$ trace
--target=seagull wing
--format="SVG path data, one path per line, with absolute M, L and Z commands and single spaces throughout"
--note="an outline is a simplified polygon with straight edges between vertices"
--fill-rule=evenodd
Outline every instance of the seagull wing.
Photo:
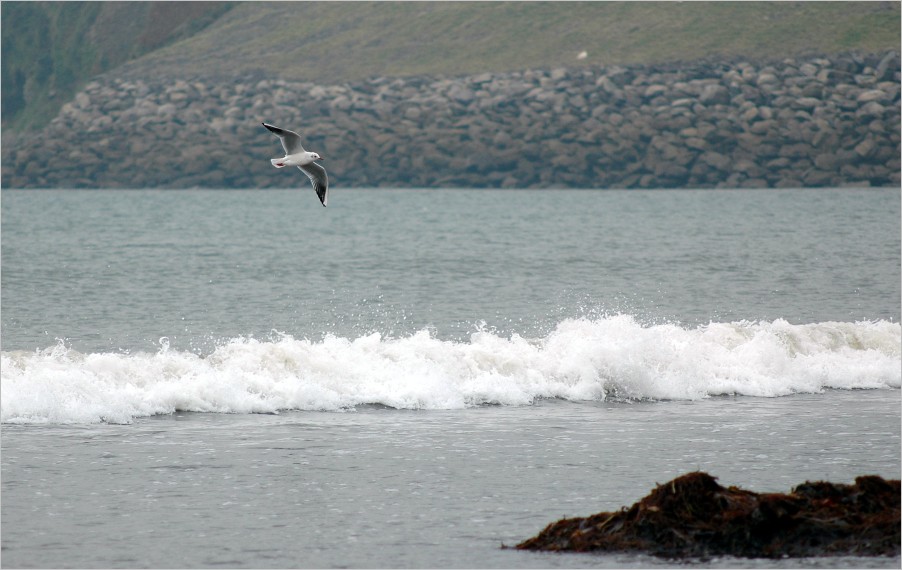
M 280 138 L 281 143 L 287 155 L 291 155 L 303 152 L 305 152 L 298 134 L 292 131 L 283 129 L 264 123 L 262 123 L 264 127 Z
M 325 168 L 314 162 L 312 163 L 298 167 L 310 180 L 323 206 L 327 206 L 328 177 Z

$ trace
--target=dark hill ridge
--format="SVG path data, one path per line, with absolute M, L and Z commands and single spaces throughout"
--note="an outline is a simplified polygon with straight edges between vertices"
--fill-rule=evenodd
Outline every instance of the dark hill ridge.
M 121 64 L 200 32 L 230 9 L 235 3 L 225 2 L 44 2 L 4 1 L 0 6 L 2 13 L 2 117 L 4 130 L 45 126 L 90 78 L 115 68 Z
M 853 53 L 826 57 L 789 58 L 776 61 L 712 60 L 677 65 L 558 68 L 453 77 L 417 76 L 403 78 L 379 77 L 350 83 L 321 84 L 261 75 L 214 82 L 202 76 L 177 80 L 129 80 L 107 76 L 87 86 L 44 131 L 3 146 L 2 185 L 6 188 L 77 187 L 253 188 L 306 186 L 306 179 L 273 169 L 268 161 L 282 150 L 260 123 L 265 121 L 301 132 L 307 147 L 324 154 L 332 186 L 608 188 L 900 186 L 900 60 L 897 51 L 865 55 Z M 46 155 L 64 157 L 46 168 Z

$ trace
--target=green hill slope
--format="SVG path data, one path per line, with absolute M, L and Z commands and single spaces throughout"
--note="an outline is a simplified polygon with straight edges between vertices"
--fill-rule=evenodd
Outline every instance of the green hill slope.
M 540 67 L 680 61 L 709 57 L 738 56 L 759 59 L 858 49 L 868 51 L 898 47 L 900 40 L 900 10 L 896 2 L 380 2 L 276 3 L 242 3 L 202 32 L 142 58 L 129 67 L 143 74 L 161 73 L 187 75 L 264 73 L 325 83 L 349 81 L 377 75 L 453 75 Z M 576 59 L 585 50 L 586 58 Z

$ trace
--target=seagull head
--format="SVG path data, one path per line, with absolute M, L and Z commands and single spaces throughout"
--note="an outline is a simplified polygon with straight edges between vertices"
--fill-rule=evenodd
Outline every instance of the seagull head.
M 310 152 L 311 157 L 315 160 L 323 160 L 323 157 L 318 154 L 319 153 L 312 152 L 311 154 Z

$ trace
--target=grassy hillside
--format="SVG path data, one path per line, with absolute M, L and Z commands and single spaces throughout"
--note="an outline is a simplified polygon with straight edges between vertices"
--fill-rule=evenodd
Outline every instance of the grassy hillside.
M 682 61 L 708 57 L 738 56 L 755 59 L 855 50 L 868 51 L 898 49 L 900 42 L 900 3 L 894 2 L 240 2 L 36 2 L 4 1 L 2 5 L 2 116 L 4 129 L 41 128 L 69 98 L 94 75 L 116 68 L 118 73 L 142 77 L 216 76 L 225 77 L 261 72 L 289 79 L 302 79 L 326 83 L 351 81 L 379 75 L 453 75 L 543 67 Z M 584 50 L 588 57 L 576 59 Z
M 195 34 L 228 10 L 234 4 L 223 2 L 39 2 L 5 1 L 0 4 L 2 22 L 2 119 L 4 128 L 40 127 L 55 116 L 60 106 L 71 98 L 77 90 L 93 76 L 168 44 Z
M 275 3 L 243 3 L 199 34 L 142 58 L 132 68 L 144 74 L 175 69 L 188 74 L 215 73 L 234 75 L 261 70 L 288 78 L 332 82 L 348 81 L 378 75 L 438 74 L 450 75 L 553 66 L 678 61 L 722 55 L 767 58 L 858 49 L 867 51 L 898 48 L 900 41 L 900 11 L 898 2 L 383 2 Z M 575 58 L 582 50 L 588 54 L 584 60 Z

